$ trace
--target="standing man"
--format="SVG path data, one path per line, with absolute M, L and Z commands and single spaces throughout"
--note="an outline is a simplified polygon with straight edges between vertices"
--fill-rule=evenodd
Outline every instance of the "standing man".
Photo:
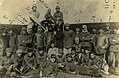
M 82 52 L 87 51 L 85 50 L 91 51 L 91 44 L 90 43 L 91 39 L 91 35 L 88 30 L 86 25 L 83 25 L 82 27 L 82 31 L 80 36 L 81 44 L 81 48 Z
M 118 58 L 119 54 L 119 33 L 117 32 L 119 29 L 115 28 L 114 30 L 114 34 L 111 34 L 109 41 L 110 41 L 110 46 L 109 50 L 110 52 L 110 56 L 111 68 L 116 69 L 118 66 L 119 68 L 119 56 Z
M 73 31 L 69 29 L 70 24 L 66 23 L 65 25 L 64 36 L 64 42 L 63 40 L 64 46 L 64 54 L 70 53 L 71 51 L 71 47 L 73 46 L 73 42 L 74 36 L 75 36 Z
M 26 27 L 22 27 L 20 35 L 19 34 L 17 38 L 18 42 L 18 48 L 22 48 L 23 49 L 23 53 L 26 49 L 26 43 L 27 35 L 27 31 Z
M 103 29 L 99 29 L 99 35 L 97 36 L 96 47 L 97 47 L 96 50 L 96 54 L 98 54 L 101 58 L 105 59 L 106 50 L 108 46 L 108 37 L 104 34 L 104 30 Z
M 43 30 L 40 26 L 38 26 L 37 33 L 35 35 L 35 43 L 37 48 L 42 47 L 46 47 L 46 36 Z
M 45 19 L 51 21 L 53 21 L 53 17 L 51 13 L 51 9 L 50 8 L 46 11 L 48 12 L 45 14 Z
M 61 28 L 59 29 L 63 30 L 63 22 L 64 24 L 63 18 L 63 14 L 60 10 L 60 7 L 58 6 L 57 5 L 55 9 L 56 11 L 54 14 L 54 19 L 56 26 L 56 28 Z
M 9 33 L 10 37 L 9 42 L 10 48 L 12 48 L 12 52 L 15 53 L 17 48 L 17 37 L 14 31 L 12 30 L 14 29 L 10 29 Z
M 1 36 L 2 41 L 3 45 L 3 49 L 2 56 L 5 56 L 6 54 L 6 48 L 10 47 L 9 46 L 9 38 L 8 29 L 6 27 L 3 31 L 2 35 Z
M 33 28 L 32 26 L 33 33 L 36 33 L 37 32 L 37 28 L 38 24 L 37 23 L 40 16 L 40 14 L 37 10 L 37 7 L 35 3 L 32 7 L 32 10 L 29 14 L 30 21 L 33 23 Z M 36 23 L 36 21 L 37 21 L 37 22 Z

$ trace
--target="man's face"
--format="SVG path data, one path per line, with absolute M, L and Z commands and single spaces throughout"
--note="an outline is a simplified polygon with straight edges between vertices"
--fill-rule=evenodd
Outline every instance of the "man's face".
M 65 30 L 69 30 L 69 26 L 64 27 L 67 29 Z
M 38 33 L 40 33 L 44 31 L 42 29 L 38 29 Z
M 58 8 L 56 8 L 56 12 L 59 12 L 61 10 Z
M 76 32 L 79 32 L 81 30 L 78 28 L 76 28 Z
M 20 53 L 18 53 L 17 56 L 20 57 L 23 55 Z
M 111 28 L 108 26 L 105 28 L 108 30 Z
M 62 54 L 64 52 L 62 51 L 64 50 L 60 49 L 58 50 L 59 54 Z
M 12 53 L 11 52 L 7 52 L 7 55 L 8 57 L 11 56 Z
M 81 58 L 81 53 L 78 53 L 78 57 Z
M 48 13 L 51 13 L 51 9 L 48 9 Z
M 73 54 L 76 52 L 73 50 L 70 52 Z
M 100 34 L 103 33 L 103 29 L 100 29 L 99 32 Z
M 43 54 L 43 51 L 39 51 L 39 54 Z
M 9 33 L 12 34 L 13 34 L 13 30 L 10 30 Z
M 35 10 L 38 8 L 34 7 L 32 9 L 33 11 L 37 11 Z
M 92 59 L 96 56 L 92 53 L 90 56 Z
M 77 36 L 75 39 L 75 43 L 78 44 L 79 44 L 79 38 Z
M 26 31 L 22 31 L 23 34 L 26 34 Z
M 53 64 L 56 60 L 55 58 L 54 58 L 52 58 L 50 59 Z
M 32 52 L 28 52 L 28 56 L 32 56 L 34 54 Z
M 67 57 L 67 61 L 69 62 L 73 59 L 71 57 Z
M 53 44 L 52 42 L 51 47 L 54 47 L 54 43 Z

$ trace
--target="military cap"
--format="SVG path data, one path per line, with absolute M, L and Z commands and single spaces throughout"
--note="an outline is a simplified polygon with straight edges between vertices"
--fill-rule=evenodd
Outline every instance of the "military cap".
M 29 48 L 28 47 L 27 52 L 33 52 L 33 48 Z
M 63 25 L 66 27 L 69 27 L 70 25 L 71 24 L 67 23 Z
M 56 9 L 60 9 L 60 8 L 57 4 Z
M 56 54 L 51 54 L 51 58 L 56 58 Z
M 38 51 L 44 51 L 44 47 L 38 47 Z
M 10 48 L 6 48 L 6 52 L 11 53 L 12 53 L 12 49 Z
M 22 54 L 24 52 L 20 49 L 19 49 L 15 52 L 18 54 Z
M 32 9 L 35 7 L 36 8 L 37 8 L 36 4 L 33 4 Z
M 82 28 L 87 28 L 87 26 L 85 25 L 83 25 Z
M 26 27 L 21 27 L 23 28 L 20 30 L 25 31 L 27 30 Z

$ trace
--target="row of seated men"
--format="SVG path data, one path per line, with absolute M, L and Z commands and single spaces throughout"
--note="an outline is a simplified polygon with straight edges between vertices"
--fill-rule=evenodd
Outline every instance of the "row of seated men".
M 59 53 L 52 53 L 50 50 L 53 48 L 55 48 L 56 51 L 57 49 L 54 45 L 54 43 L 51 43 L 51 47 L 48 52 L 48 53 L 44 51 L 44 47 L 40 48 L 34 50 L 33 48 L 28 48 L 25 52 L 21 49 L 19 49 L 13 54 L 12 50 L 11 48 L 7 48 L 6 51 L 7 55 L 6 56 L 2 58 L 0 68 L 1 73 L 1 77 L 4 76 L 6 76 L 16 78 L 20 78 L 22 76 L 35 77 L 44 77 L 55 76 L 60 72 L 62 72 L 74 75 L 79 74 L 96 77 L 101 77 L 103 73 L 104 74 L 109 74 L 108 69 L 109 68 L 106 62 L 103 58 L 98 57 L 94 52 L 91 52 L 87 50 L 83 53 L 79 52 L 77 53 L 75 48 L 73 46 L 71 49 L 71 53 L 65 54 L 64 54 L 62 49 L 58 49 L 58 52 Z

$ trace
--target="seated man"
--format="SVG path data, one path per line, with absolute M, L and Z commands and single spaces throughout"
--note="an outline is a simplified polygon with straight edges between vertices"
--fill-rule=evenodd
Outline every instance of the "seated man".
M 13 69 L 11 73 L 11 74 L 13 77 L 17 77 L 19 75 L 23 75 L 24 73 L 24 62 L 23 51 L 20 49 L 19 48 L 16 52 L 14 60 Z
M 76 74 L 76 70 L 74 62 L 72 58 L 71 54 L 66 54 L 65 69 L 65 72 L 71 74 Z
M 58 52 L 58 48 L 56 47 L 55 46 L 54 42 L 51 43 L 51 48 L 49 48 L 48 53 L 48 57 L 51 57 L 52 54 L 56 54 L 57 56 Z
M 56 55 L 54 54 L 53 53 L 48 61 L 46 61 L 46 65 L 43 70 L 43 76 L 48 77 L 48 76 L 52 76 L 53 74 L 53 76 L 57 75 L 58 71 L 58 69 L 56 61 Z
M 44 52 L 44 47 L 39 47 L 37 51 L 36 52 L 37 64 L 38 70 L 39 68 L 40 76 L 39 74 L 40 78 L 42 76 L 42 72 L 46 64 L 46 62 L 48 58 L 47 59 L 47 54 L 48 53 Z
M 32 48 L 28 48 L 27 51 L 27 53 L 24 57 L 25 64 L 24 73 L 26 75 L 36 75 L 37 71 L 36 70 L 37 61 L 35 56 L 33 52 L 33 49 Z
M 14 56 L 12 54 L 12 49 L 10 48 L 6 48 L 6 56 L 2 58 L 0 68 L 0 72 L 1 70 L 2 74 L 0 74 L 2 76 L 6 75 L 10 75 L 11 69 L 13 62 Z
M 63 71 L 64 69 L 65 56 L 63 52 L 63 50 L 64 49 L 60 48 L 58 50 L 58 55 L 56 56 L 57 60 L 56 61 L 58 64 L 58 69 L 59 71 Z

